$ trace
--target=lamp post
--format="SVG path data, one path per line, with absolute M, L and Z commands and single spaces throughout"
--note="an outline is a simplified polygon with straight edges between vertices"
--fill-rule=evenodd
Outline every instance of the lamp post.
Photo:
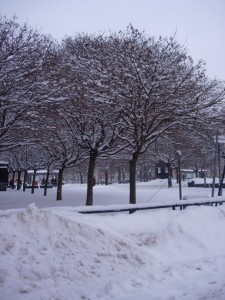
M 206 155 L 204 152 L 204 188 L 206 188 Z
M 214 197 L 215 185 L 216 169 L 217 153 L 218 155 L 217 151 L 218 153 L 218 132 L 217 132 L 215 140 L 215 153 L 214 162 L 213 177 L 212 188 L 212 192 L 211 196 Z
M 182 155 L 180 150 L 177 150 L 175 154 L 175 157 L 178 163 L 178 173 L 179 189 L 179 197 L 181 201 L 182 199 L 182 195 L 181 180 L 181 170 L 180 165 L 181 157 Z
M 223 181 L 225 176 L 225 163 L 224 166 L 222 176 L 220 180 L 220 183 L 218 192 L 218 196 L 222 196 Z M 225 160 L 225 153 L 223 150 L 221 157 Z

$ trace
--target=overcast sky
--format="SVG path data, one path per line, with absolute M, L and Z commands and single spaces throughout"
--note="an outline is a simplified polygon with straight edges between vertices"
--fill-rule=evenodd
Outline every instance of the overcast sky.
M 193 57 L 195 62 L 199 59 L 203 59 L 206 63 L 207 74 L 212 78 L 225 80 L 225 0 L 61 0 L 0 0 L 0 9 L 1 15 L 9 17 L 17 15 L 20 22 L 27 22 L 31 27 L 35 27 L 59 40 L 68 35 L 73 35 L 78 32 L 94 33 L 123 30 L 131 23 L 136 28 L 140 30 L 145 30 L 148 35 L 158 37 L 159 35 L 166 36 L 174 35 L 176 31 L 176 38 L 179 43 L 184 44 L 188 49 L 189 55 Z

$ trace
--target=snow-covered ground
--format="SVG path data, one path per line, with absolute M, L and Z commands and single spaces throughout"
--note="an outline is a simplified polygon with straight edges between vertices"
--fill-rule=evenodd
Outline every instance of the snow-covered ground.
M 30 189 L 25 192 L 12 190 L 0 193 L 0 300 L 7 300 L 54 300 L 95 300 L 99 299 L 106 300 L 114 299 L 119 300 L 173 300 L 171 299 L 200 300 L 206 299 L 225 300 L 225 205 L 214 207 L 207 206 L 189 207 L 184 210 L 175 210 L 169 209 L 138 211 L 133 214 L 123 213 L 83 215 L 76 212 L 77 207 L 85 204 L 86 185 L 64 185 L 63 190 L 63 201 L 55 201 L 56 189 L 49 189 L 47 197 L 43 197 L 43 190 L 35 190 L 35 194 L 31 196 Z M 153 204 L 179 202 L 179 192 L 176 184 L 169 190 L 165 181 L 158 180 L 147 183 L 137 183 L 137 202 Z M 105 186 L 94 186 L 94 205 L 102 205 L 128 204 L 129 185 L 114 185 Z M 206 195 L 206 199 L 200 198 L 208 201 L 211 194 L 211 189 L 197 188 L 188 188 L 185 181 L 182 188 L 183 195 Z M 224 196 L 214 198 L 225 200 Z

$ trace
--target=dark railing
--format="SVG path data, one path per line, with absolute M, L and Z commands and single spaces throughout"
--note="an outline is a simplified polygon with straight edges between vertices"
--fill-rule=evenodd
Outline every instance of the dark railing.
M 77 212 L 84 214 L 90 214 L 97 213 L 95 214 L 104 213 L 109 213 L 124 212 L 128 211 L 130 214 L 136 212 L 134 211 L 144 210 L 159 209 L 170 208 L 174 211 L 177 207 L 181 210 L 182 210 L 189 206 L 203 206 L 201 205 L 210 206 L 214 206 L 223 205 L 224 202 L 225 204 L 225 200 L 214 200 L 216 201 L 196 202 L 187 203 L 177 204 L 157 205 L 158 206 L 151 205 L 153 206 L 146 206 L 130 205 L 130 207 L 120 208 L 119 206 L 114 208 L 96 208 L 98 207 L 93 208 L 93 209 L 89 207 L 87 210 L 83 209 L 79 210 L 78 208 Z

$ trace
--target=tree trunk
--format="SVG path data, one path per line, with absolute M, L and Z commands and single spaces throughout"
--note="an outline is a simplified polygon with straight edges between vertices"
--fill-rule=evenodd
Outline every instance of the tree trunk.
M 108 185 L 108 170 L 105 170 L 105 185 Z
M 224 166 L 222 176 L 220 182 L 218 193 L 218 196 L 222 196 L 223 181 L 225 176 L 225 164 Z
M 168 188 L 172 187 L 172 178 L 170 174 L 168 174 Z
M 31 194 L 34 194 L 35 183 L 36 173 L 37 170 L 35 168 L 34 170 L 32 183 Z
M 20 190 L 21 186 L 21 170 L 18 171 L 17 185 L 17 190 Z
M 136 158 L 133 154 L 133 158 L 129 161 L 129 165 L 130 181 L 130 204 L 136 204 L 136 170 L 137 156 Z
M 87 187 L 87 194 L 86 201 L 86 205 L 89 206 L 93 205 L 93 190 L 94 174 L 95 164 L 97 156 L 97 153 L 95 152 L 90 154 L 90 157 L 88 169 Z
M 15 181 L 15 171 L 13 171 L 13 175 L 12 180 L 13 184 L 12 185 L 12 189 L 16 188 L 15 187 L 14 183 Z
M 84 181 L 83 178 L 82 172 L 81 171 L 79 172 L 80 176 L 80 182 L 82 185 Z
M 57 195 L 56 200 L 62 200 L 62 185 L 63 175 L 64 167 L 62 167 L 59 171 L 58 175 L 57 190 Z
M 138 180 L 141 182 L 145 181 L 144 180 L 144 167 L 141 163 L 140 167 L 139 176 Z
M 48 168 L 46 176 L 46 180 L 44 188 L 44 196 L 48 195 L 47 194 L 47 189 L 48 185 L 49 175 L 50 173 Z
M 23 192 L 25 192 L 26 188 L 27 174 L 27 170 L 25 170 L 24 173 L 23 186 Z
M 120 185 L 121 181 L 121 168 L 119 167 L 117 168 L 118 174 L 118 182 Z
M 168 164 L 168 188 L 172 187 L 172 170 L 170 164 Z
M 121 170 L 122 175 L 121 173 L 122 178 L 121 176 L 122 179 L 122 182 L 124 182 L 126 177 L 125 178 L 125 173 L 123 167 Z

